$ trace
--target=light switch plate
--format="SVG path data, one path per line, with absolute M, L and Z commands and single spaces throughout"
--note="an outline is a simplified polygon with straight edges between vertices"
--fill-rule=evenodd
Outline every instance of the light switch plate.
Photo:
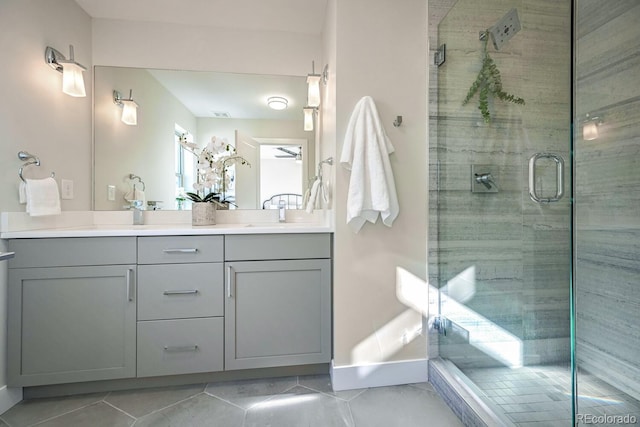
M 107 197 L 108 201 L 115 201 L 115 197 L 116 189 L 115 185 L 108 185 L 107 188 Z
M 61 179 L 61 199 L 67 200 L 75 198 L 74 197 L 74 182 L 71 180 L 65 179 Z

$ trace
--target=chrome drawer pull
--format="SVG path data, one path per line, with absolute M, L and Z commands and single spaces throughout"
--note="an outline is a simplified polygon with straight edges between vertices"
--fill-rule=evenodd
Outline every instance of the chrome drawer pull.
M 233 296 L 232 289 L 235 285 L 235 278 L 233 268 L 230 264 L 227 269 L 227 281 L 226 285 L 227 291 L 227 298 L 232 298 Z
M 164 249 L 163 252 L 168 254 L 179 253 L 195 253 L 199 252 L 197 248 L 171 248 L 167 249 Z
M 193 345 L 191 346 L 164 346 L 164 350 L 168 352 L 179 352 L 192 351 L 196 351 L 199 349 L 198 345 Z
M 197 294 L 198 294 L 200 290 L 194 289 L 196 290 L 177 290 L 173 291 L 169 290 L 165 290 L 162 294 L 168 296 L 175 295 Z
M 126 279 L 126 289 L 128 300 L 128 301 L 132 302 L 134 301 L 135 291 L 135 284 L 133 276 L 133 269 L 129 268 L 128 270 L 127 268 Z

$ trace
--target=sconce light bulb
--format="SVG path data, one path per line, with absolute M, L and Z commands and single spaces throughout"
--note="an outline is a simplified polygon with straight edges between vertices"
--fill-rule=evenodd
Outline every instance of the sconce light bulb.
M 64 93 L 74 97 L 85 97 L 86 94 L 83 76 L 83 68 L 77 64 L 70 62 L 65 62 L 63 65 L 63 70 L 62 89 Z
M 304 131 L 313 131 L 314 129 L 314 113 L 315 109 L 307 107 L 303 109 L 304 113 Z
M 320 85 L 321 75 L 311 74 L 307 76 L 308 92 L 308 98 L 307 105 L 310 107 L 318 107 L 320 104 Z
M 584 122 L 583 129 L 583 139 L 588 141 L 597 139 L 598 137 L 598 132 L 597 123 L 593 121 L 585 123 Z
M 122 100 L 123 108 L 122 115 L 122 119 L 121 117 L 122 122 L 128 125 L 137 125 L 137 105 L 134 101 L 130 100 Z

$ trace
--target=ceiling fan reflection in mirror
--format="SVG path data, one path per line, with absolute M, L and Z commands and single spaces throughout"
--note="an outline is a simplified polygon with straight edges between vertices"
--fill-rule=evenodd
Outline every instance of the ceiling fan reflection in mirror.
M 293 151 L 283 147 L 276 147 L 276 149 L 287 154 L 279 155 L 275 155 L 276 158 L 291 158 L 297 160 L 301 160 L 302 158 L 302 147 L 298 147 L 298 152 Z

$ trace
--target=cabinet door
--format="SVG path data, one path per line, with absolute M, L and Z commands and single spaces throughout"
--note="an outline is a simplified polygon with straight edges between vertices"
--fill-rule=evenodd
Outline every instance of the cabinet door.
M 322 363 L 329 363 L 331 355 L 331 295 L 330 260 L 326 259 L 309 260 L 226 262 L 225 335 L 225 370 Z
M 8 384 L 26 386 L 134 377 L 136 362 L 136 322 L 135 281 L 136 265 L 125 266 L 68 267 L 50 268 L 14 269 L 9 270 L 8 309 Z

